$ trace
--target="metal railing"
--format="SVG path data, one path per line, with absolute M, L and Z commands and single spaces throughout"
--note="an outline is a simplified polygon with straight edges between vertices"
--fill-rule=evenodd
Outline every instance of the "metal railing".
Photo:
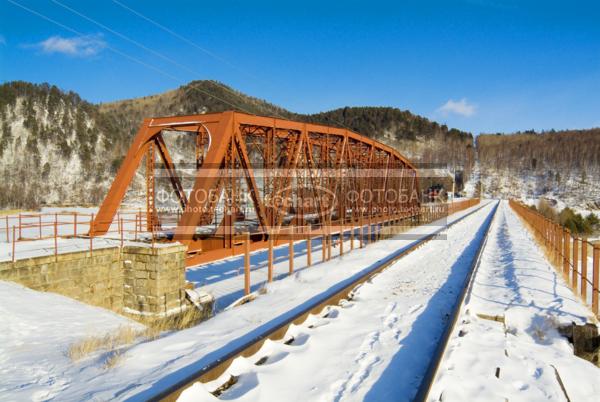
M 398 233 L 392 227 L 413 227 L 433 222 L 447 216 L 472 207 L 480 203 L 480 199 L 469 199 L 457 202 L 430 204 L 421 206 L 418 217 L 401 218 L 397 216 L 370 217 L 346 224 L 340 222 L 315 228 L 311 226 L 293 226 L 282 228 L 278 233 L 259 233 L 268 236 L 268 244 L 266 248 L 268 253 L 267 272 L 267 282 L 273 282 L 273 251 L 277 239 L 284 237 L 288 242 L 288 275 L 292 275 L 294 271 L 294 242 L 301 241 L 306 241 L 306 267 L 310 267 L 313 263 L 312 254 L 312 240 L 321 239 L 322 262 L 332 259 L 332 246 L 340 247 L 338 257 L 344 256 L 344 242 L 349 241 L 349 251 L 355 250 L 355 240 L 359 249 L 363 248 L 368 244 L 391 237 Z M 233 237 L 238 244 L 243 244 L 244 266 L 244 296 L 250 295 L 251 286 L 251 271 L 250 267 L 251 243 L 251 233 L 247 232 Z M 258 233 L 253 231 L 252 236 Z
M 537 240 L 545 250 L 550 261 L 557 271 L 561 272 L 575 294 L 579 295 L 584 302 L 590 307 L 596 316 L 600 317 L 598 304 L 599 284 L 600 244 L 591 242 L 585 238 L 574 235 L 568 229 L 544 216 L 538 212 L 515 200 L 510 200 L 510 205 L 513 209 L 528 225 L 534 231 Z
M 101 236 L 96 236 L 89 230 L 95 219 L 95 213 L 69 212 L 43 213 L 21 213 L 17 215 L 5 216 L 0 220 L 0 240 L 5 240 L 9 245 L 8 259 L 14 262 L 19 258 L 54 255 L 56 257 L 62 252 L 85 251 L 94 252 L 95 247 L 118 246 L 123 247 L 125 241 L 146 241 L 152 248 L 164 232 L 153 227 L 148 230 L 147 213 L 143 211 L 119 211 L 110 225 L 108 232 Z M 286 226 L 273 236 L 268 236 L 271 249 L 273 245 L 273 237 L 297 238 L 301 235 L 306 239 L 323 238 L 323 259 L 331 258 L 332 238 L 337 237 L 340 248 L 340 255 L 344 253 L 344 244 L 338 240 L 340 236 L 350 238 L 350 249 L 354 249 L 355 237 L 362 249 L 367 239 L 375 241 L 389 234 L 388 226 L 401 223 L 405 226 L 414 226 L 432 222 L 477 204 L 480 199 L 470 199 L 452 203 L 434 203 L 421 206 L 418 216 L 407 218 L 393 215 L 381 216 L 364 216 L 349 222 L 338 221 L 316 227 L 312 226 Z M 75 239 L 68 245 L 61 248 L 60 239 Z M 236 235 L 236 242 L 245 242 L 246 234 Z M 311 251 L 307 250 L 309 266 L 312 258 Z M 41 240 L 52 240 L 49 242 L 35 242 Z M 260 233 L 252 232 L 252 236 Z M 293 265 L 293 257 L 289 263 Z
M 146 214 L 139 211 L 120 211 L 111 224 L 109 231 L 103 236 L 95 236 L 89 230 L 95 218 L 95 213 L 68 212 L 46 213 L 21 213 L 12 216 L 6 215 L 0 221 L 0 239 L 9 244 L 9 260 L 16 262 L 19 253 L 21 258 L 53 255 L 56 256 L 63 251 L 85 251 L 94 252 L 95 242 L 102 241 L 102 246 L 110 245 L 122 247 L 127 240 L 137 241 L 142 240 L 148 241 L 153 247 L 155 242 L 155 232 L 146 230 L 147 225 Z M 75 239 L 67 250 L 61 250 L 60 239 Z M 52 240 L 44 243 L 43 240 Z

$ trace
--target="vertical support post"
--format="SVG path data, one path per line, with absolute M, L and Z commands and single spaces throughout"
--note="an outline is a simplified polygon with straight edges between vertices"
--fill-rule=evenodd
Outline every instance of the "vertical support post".
M 22 237 L 22 219 L 21 214 L 20 212 L 18 216 L 19 230 L 19 234 L 18 238 L 21 239 Z
M 268 244 L 268 283 L 272 282 L 273 278 L 273 233 L 269 233 Z
M 78 219 L 78 215 L 76 211 L 74 214 L 74 235 L 76 238 L 77 234 L 77 229 Z
M 42 223 L 41 214 L 38 214 L 38 219 L 39 233 L 39 237 L 41 240 L 42 236 Z
M 9 219 L 7 214 L 5 218 L 6 226 L 6 237 L 8 243 L 10 241 L 9 224 Z
M 92 230 L 92 224 L 94 221 L 94 213 L 91 214 L 90 224 L 89 239 L 90 253 L 90 257 L 93 256 L 93 239 L 94 233 Z
M 327 253 L 326 249 L 327 245 L 326 230 L 324 226 L 322 224 L 321 228 L 322 236 L 322 262 L 325 262 L 327 257 L 326 253 Z
M 570 242 L 569 240 L 570 234 L 568 229 L 564 229 L 563 232 L 563 244 L 564 248 L 563 253 L 563 273 L 566 279 L 568 280 L 569 273 L 570 247 Z
M 572 278 L 571 283 L 572 281 L 572 286 L 574 293 L 577 293 L 578 287 L 578 248 L 578 239 L 575 237 L 573 237 L 572 263 L 573 265 Z
M 168 312 L 167 305 L 167 293 L 165 292 L 163 297 L 164 303 L 164 311 L 166 317 L 167 314 L 167 310 Z
M 559 268 L 562 262 L 563 246 L 563 241 L 564 237 L 562 232 L 563 232 L 562 228 L 558 225 L 555 225 L 555 232 L 557 247 L 556 264 Z
M 12 237 L 12 262 L 15 262 L 16 259 L 15 252 L 16 232 L 16 229 L 14 225 L 13 224 Z
M 344 229 L 343 220 L 340 225 L 340 233 L 339 237 L 340 247 L 340 255 L 341 257 L 344 253 Z
M 139 217 L 138 214 L 135 214 L 135 220 L 134 237 L 134 241 L 137 241 L 138 229 L 138 221 Z
M 587 276 L 588 251 L 588 244 L 587 239 L 582 239 L 582 245 L 581 250 L 582 248 L 581 259 L 581 296 L 583 300 L 587 303 L 587 287 L 588 283 Z
M 600 250 L 600 246 L 594 245 L 593 250 L 593 265 L 592 270 L 593 268 L 592 291 L 592 309 L 594 313 L 598 317 L 598 306 L 599 284 L 599 280 Z
M 250 236 L 249 232 L 245 232 L 244 251 L 244 294 L 247 295 L 250 293 Z
M 306 241 L 307 255 L 307 266 L 311 266 L 312 264 L 312 243 L 311 232 L 311 228 L 312 227 L 308 226 L 308 232 Z
M 149 144 L 146 156 L 146 194 L 147 212 L 146 210 L 147 218 L 147 231 L 153 231 L 154 223 L 155 182 L 154 169 L 154 144 Z
M 289 275 L 292 275 L 294 270 L 294 254 L 293 227 L 291 227 L 290 230 L 288 247 L 289 249 L 288 258 L 289 256 Z
M 556 258 L 556 240 L 554 224 L 551 221 L 549 230 L 551 241 L 551 246 L 550 251 L 551 249 L 551 256 L 550 254 L 551 261 L 555 262 Z
M 120 247 L 123 248 L 124 242 L 123 224 L 123 220 L 124 219 L 120 218 L 118 223 L 119 223 L 120 241 Z
M 332 250 L 333 237 L 331 227 L 331 221 L 330 221 L 327 228 L 327 260 L 331 260 Z
M 362 248 L 364 247 L 363 230 L 364 229 L 363 224 L 363 220 L 362 211 L 359 220 L 359 233 L 358 231 L 359 238 L 359 242 L 360 248 Z
M 54 250 L 55 260 L 57 260 L 58 249 L 57 240 L 57 235 L 58 229 L 57 224 L 56 215 L 55 213 L 54 230 Z

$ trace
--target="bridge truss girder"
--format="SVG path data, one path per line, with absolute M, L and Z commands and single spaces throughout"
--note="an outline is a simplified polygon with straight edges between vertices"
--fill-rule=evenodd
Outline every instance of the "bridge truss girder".
M 393 214 L 401 218 L 418 215 L 419 205 L 417 171 L 411 163 L 394 149 L 348 130 L 300 122 L 250 115 L 231 111 L 214 114 L 152 118 L 144 120 L 94 221 L 91 231 L 96 236 L 107 232 L 142 160 L 146 157 L 147 197 L 147 218 L 149 230 L 160 229 L 160 219 L 155 208 L 154 167 L 158 154 L 177 198 L 181 214 L 172 238 L 186 245 L 193 262 L 200 262 L 236 254 L 236 220 L 247 220 L 248 216 L 239 216 L 240 195 L 249 195 L 256 229 L 252 239 L 258 249 L 270 237 L 289 226 L 303 226 L 309 222 L 322 226 L 334 223 L 350 224 L 370 218 Z M 162 134 L 165 130 L 195 135 L 196 152 L 194 185 L 187 195 Z M 348 199 L 347 193 L 384 192 L 396 189 L 414 195 L 407 198 Z M 207 236 L 197 234 L 197 227 L 215 223 L 215 231 Z M 223 205 L 222 218 L 218 213 L 218 204 Z M 302 202 L 307 199 L 313 200 L 309 206 Z

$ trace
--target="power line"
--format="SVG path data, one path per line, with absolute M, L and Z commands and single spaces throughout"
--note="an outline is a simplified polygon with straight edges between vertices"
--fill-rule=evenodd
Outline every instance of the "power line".
M 158 57 L 183 69 L 194 74 L 198 74 L 186 66 L 179 63 L 175 60 L 142 44 L 119 32 L 114 30 L 107 26 L 95 20 L 60 2 L 56 0 L 50 0 L 55 4 L 86 20 L 117 36 L 129 42 Z
M 192 69 L 161 53 L 148 47 L 141 43 L 109 27 L 86 15 L 56 0 L 50 0 L 54 3 L 61 7 L 86 20 L 117 36 L 154 55 L 174 65 L 183 69 L 196 76 L 200 76 L 199 72 Z M 205 91 L 192 85 L 190 87 L 201 93 L 211 96 L 223 102 L 232 107 L 250 114 L 254 114 L 253 113 L 242 107 L 233 104 L 206 91 Z M 225 86 L 221 88 L 237 96 L 235 92 Z M 279 114 L 278 117 L 282 117 Z
M 168 28 L 143 14 L 137 11 L 117 0 L 111 0 L 116 4 L 124 9 L 145 20 L 161 29 L 166 32 L 186 43 L 192 46 L 216 59 L 225 63 L 239 71 L 247 75 L 249 75 L 244 71 L 239 68 L 228 61 L 206 49 L 192 41 Z M 342 123 L 331 118 L 331 121 L 347 129 L 351 129 L 349 127 Z M 285 118 L 285 117 L 275 112 L 274 112 L 277 117 Z
M 164 71 L 159 68 L 145 62 L 127 54 L 109 45 L 105 45 L 107 49 L 129 60 L 139 64 L 171 79 L 180 84 L 180 79 Z M 20 8 L 28 12 L 54 24 L 80 37 L 86 37 L 86 35 L 35 10 L 27 7 L 14 0 L 7 0 L 7 1 Z M 241 110 L 247 113 L 252 114 L 250 111 L 235 105 L 215 95 L 196 87 L 191 84 L 190 88 L 211 97 L 220 101 L 236 109 Z
M 132 39 L 121 33 L 116 31 L 97 21 L 63 4 L 56 0 L 51 0 L 56 4 L 81 17 L 91 22 L 133 44 L 177 66 L 195 74 L 199 74 L 174 60 Z M 106 45 L 106 48 L 117 54 L 169 78 L 181 84 L 181 79 L 161 69 L 136 58 L 111 46 Z M 86 37 L 86 35 L 41 13 L 25 6 L 14 0 L 6 0 L 10 3 L 58 26 L 81 37 Z M 255 114 L 250 111 L 200 88 L 193 84 L 187 86 L 191 89 L 220 101 L 227 105 L 250 114 Z M 331 121 L 340 126 L 352 130 L 348 126 L 330 117 Z M 238 97 L 238 94 L 226 86 L 220 87 Z M 272 112 L 276 117 L 287 119 L 273 109 Z M 118 1 L 113 0 L 116 4 Z
M 86 35 L 76 30 L 53 19 L 45 15 L 23 5 L 13 0 L 6 0 L 16 6 L 29 12 L 30 13 L 50 22 L 64 29 L 81 37 L 86 37 Z M 105 45 L 107 49 L 119 55 L 137 63 L 155 71 L 168 77 L 173 79 L 177 79 L 177 78 L 162 70 L 156 67 L 142 61 L 108 45 Z
M 141 13 L 139 11 L 135 10 L 119 1 L 115 0 L 112 0 L 115 4 L 141 18 L 161 29 L 166 32 L 191 46 L 216 59 L 226 64 L 244 74 L 249 75 L 248 73 L 240 69 L 227 60 L 203 47 L 163 25 Z

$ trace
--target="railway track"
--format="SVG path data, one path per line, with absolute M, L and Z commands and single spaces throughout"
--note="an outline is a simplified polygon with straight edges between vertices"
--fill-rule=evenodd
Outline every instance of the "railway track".
M 283 339 L 291 325 L 300 325 L 312 314 L 319 314 L 328 306 L 338 305 L 340 301 L 351 299 L 356 288 L 415 250 L 434 239 L 444 231 L 469 217 L 487 206 L 487 203 L 470 212 L 448 225 L 434 232 L 415 242 L 408 247 L 390 254 L 371 265 L 368 269 L 353 277 L 340 283 L 325 294 L 312 300 L 294 311 L 272 325 L 259 331 L 247 341 L 234 349 L 216 356 L 210 364 L 204 364 L 196 369 L 192 369 L 185 378 L 159 390 L 154 390 L 152 395 L 147 394 L 143 395 L 143 400 L 160 401 L 175 401 L 181 394 L 185 390 L 197 382 L 207 382 L 216 380 L 223 375 L 236 357 L 249 357 L 257 353 L 267 339 L 275 341 Z M 498 206 L 496 203 L 492 212 L 483 224 L 485 233 L 477 247 L 475 255 L 470 263 L 469 270 L 440 340 L 419 387 L 415 400 L 425 400 L 439 364 L 449 337 L 456 321 L 465 294 L 473 272 L 485 243 L 491 222 Z M 223 384 L 216 393 L 222 392 L 235 383 L 234 379 Z
M 460 310 L 471 283 L 473 276 L 480 261 L 480 258 L 488 238 L 489 231 L 492 221 L 495 216 L 499 203 L 497 203 L 494 208 L 491 218 L 486 223 L 485 234 L 478 247 L 475 255 L 470 264 L 469 270 L 463 286 L 455 304 L 452 309 L 450 317 L 442 335 L 432 358 L 415 396 L 414 401 L 418 402 L 422 402 L 426 401 L 442 359 L 449 340 L 460 314 Z

